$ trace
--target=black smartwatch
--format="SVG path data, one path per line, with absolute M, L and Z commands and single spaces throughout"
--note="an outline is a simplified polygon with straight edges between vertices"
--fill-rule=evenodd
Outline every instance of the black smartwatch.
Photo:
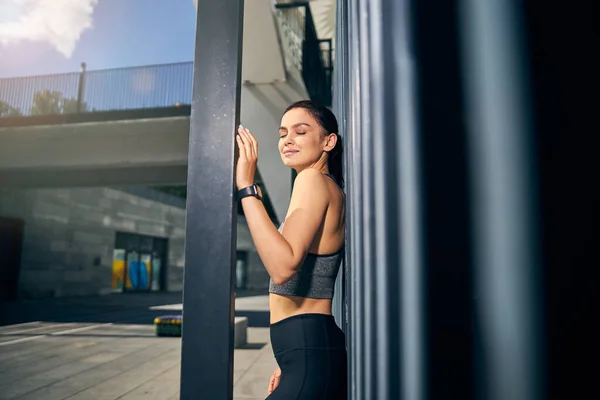
M 237 197 L 238 201 L 239 201 L 245 197 L 252 196 L 256 197 L 257 199 L 262 200 L 262 193 L 259 186 L 255 184 L 252 185 L 247 187 L 239 190 L 237 193 Z

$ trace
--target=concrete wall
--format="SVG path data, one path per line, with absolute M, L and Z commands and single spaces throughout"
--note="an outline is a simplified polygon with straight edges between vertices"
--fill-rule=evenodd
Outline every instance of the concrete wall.
M 19 285 L 19 298 L 34 298 L 106 294 L 111 293 L 112 262 L 116 231 L 168 238 L 167 291 L 182 291 L 184 259 L 185 213 L 183 200 L 148 189 L 120 190 L 109 188 L 72 188 L 67 189 L 48 189 L 0 190 L 0 216 L 24 219 L 25 223 Z M 254 287 L 267 287 L 268 277 L 255 251 L 245 222 L 241 219 L 238 223 L 238 249 L 249 251 L 249 269 L 248 284 Z

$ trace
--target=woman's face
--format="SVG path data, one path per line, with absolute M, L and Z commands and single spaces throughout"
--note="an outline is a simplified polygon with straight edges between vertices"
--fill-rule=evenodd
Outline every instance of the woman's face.
M 288 167 L 300 170 L 313 165 L 323 156 L 323 151 L 327 148 L 327 136 L 323 134 L 323 130 L 314 117 L 304 109 L 300 108 L 296 108 L 289 111 L 282 117 L 281 124 L 279 131 L 280 138 L 278 147 L 283 163 Z

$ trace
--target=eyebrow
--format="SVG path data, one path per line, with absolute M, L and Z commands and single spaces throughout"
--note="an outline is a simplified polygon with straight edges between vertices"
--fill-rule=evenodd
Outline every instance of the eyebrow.
M 292 128 L 296 128 L 300 126 L 305 125 L 309 127 L 311 127 L 310 124 L 302 122 L 292 125 Z M 287 131 L 287 128 L 283 126 L 280 126 L 279 130 L 281 131 L 282 130 Z

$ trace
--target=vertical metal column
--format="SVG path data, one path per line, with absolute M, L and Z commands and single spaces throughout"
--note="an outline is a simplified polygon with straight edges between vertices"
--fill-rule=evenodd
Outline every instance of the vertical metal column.
M 388 151 L 381 155 L 381 167 L 384 171 L 390 159 L 396 159 L 396 204 L 392 203 L 388 206 L 395 210 L 396 220 L 390 222 L 398 225 L 396 234 L 398 234 L 396 260 L 391 260 L 388 268 L 394 269 L 396 264 L 399 270 L 397 278 L 399 311 L 400 363 L 399 367 L 400 377 L 399 398 L 409 400 L 423 400 L 427 397 L 425 371 L 426 367 L 425 340 L 426 333 L 425 320 L 425 286 L 423 276 L 423 218 L 421 208 L 422 196 L 419 148 L 420 144 L 417 117 L 417 92 L 416 57 L 414 53 L 413 24 L 411 12 L 412 0 L 388 1 L 381 7 L 391 11 L 386 22 L 390 32 L 384 33 L 384 37 L 393 37 L 384 48 L 390 54 L 388 59 L 395 83 L 388 96 L 395 96 L 396 117 L 395 122 L 396 148 L 387 149 L 385 141 L 381 146 Z M 386 185 L 393 185 L 392 176 L 388 176 Z M 383 113 L 389 113 L 389 108 L 385 107 Z M 390 290 L 395 290 L 392 283 Z
M 536 181 L 533 166 L 532 130 L 530 125 L 525 56 L 520 44 L 524 41 L 517 2 L 462 0 L 464 58 L 468 111 L 471 123 L 469 127 L 470 155 L 473 184 L 473 205 L 475 277 L 475 288 L 478 299 L 476 306 L 481 343 L 482 359 L 481 381 L 478 390 L 478 399 L 494 399 L 535 400 L 541 398 L 539 314 L 539 272 L 534 210 Z
M 415 117 L 414 83 L 410 9 L 408 1 L 377 0 L 369 2 L 356 0 L 348 2 L 345 20 L 338 20 L 338 50 L 341 29 L 347 28 L 348 67 L 347 124 L 347 163 L 346 167 L 348 202 L 348 330 L 350 399 L 424 399 L 424 351 L 421 341 L 424 333 L 422 315 L 423 288 L 421 273 L 421 221 L 419 204 L 417 131 Z M 338 59 L 337 69 L 342 68 Z
M 332 97 L 333 108 L 338 120 L 339 135 L 345 140 L 347 139 L 348 91 L 348 71 L 347 34 L 347 2 L 343 1 L 338 1 L 336 7 L 336 50 L 337 56 L 333 79 L 333 99 Z M 348 330 L 346 325 L 347 321 L 347 298 L 348 288 L 346 284 L 348 258 L 347 255 L 336 279 L 334 295 L 332 306 L 332 311 L 338 325 L 345 331 L 347 336 Z M 344 156 L 344 175 L 348 177 L 348 163 L 347 142 Z M 346 223 L 346 238 L 348 238 L 351 227 Z M 329 67 L 333 65 L 330 59 Z
M 83 101 L 84 91 L 85 80 L 86 70 L 86 64 L 87 63 L 83 62 L 81 64 L 81 68 L 79 76 L 78 85 L 78 90 L 76 108 L 76 112 L 79 113 L 82 111 L 81 106 Z
M 234 206 L 235 146 L 234 134 L 239 123 L 243 21 L 243 0 L 198 0 L 196 30 L 193 93 L 191 117 L 188 176 L 184 292 L 183 301 L 183 326 L 181 384 L 181 399 L 188 400 L 208 399 L 213 400 L 224 399 L 229 400 L 233 397 L 234 289 L 236 253 L 236 210 Z
M 358 0 L 349 0 L 347 5 L 348 13 L 347 21 L 348 27 L 348 61 L 349 65 L 347 109 L 346 156 L 347 228 L 348 248 L 346 256 L 348 275 L 348 330 L 347 334 L 348 354 L 349 398 L 352 400 L 365 399 L 365 365 L 366 353 L 364 343 L 363 322 L 364 310 L 363 293 L 364 281 L 363 277 L 362 238 L 364 230 L 360 222 L 360 213 L 362 209 L 362 194 L 360 190 L 362 183 L 361 175 L 362 161 L 359 131 L 362 110 L 360 100 L 360 81 L 359 70 L 360 60 L 358 12 Z

